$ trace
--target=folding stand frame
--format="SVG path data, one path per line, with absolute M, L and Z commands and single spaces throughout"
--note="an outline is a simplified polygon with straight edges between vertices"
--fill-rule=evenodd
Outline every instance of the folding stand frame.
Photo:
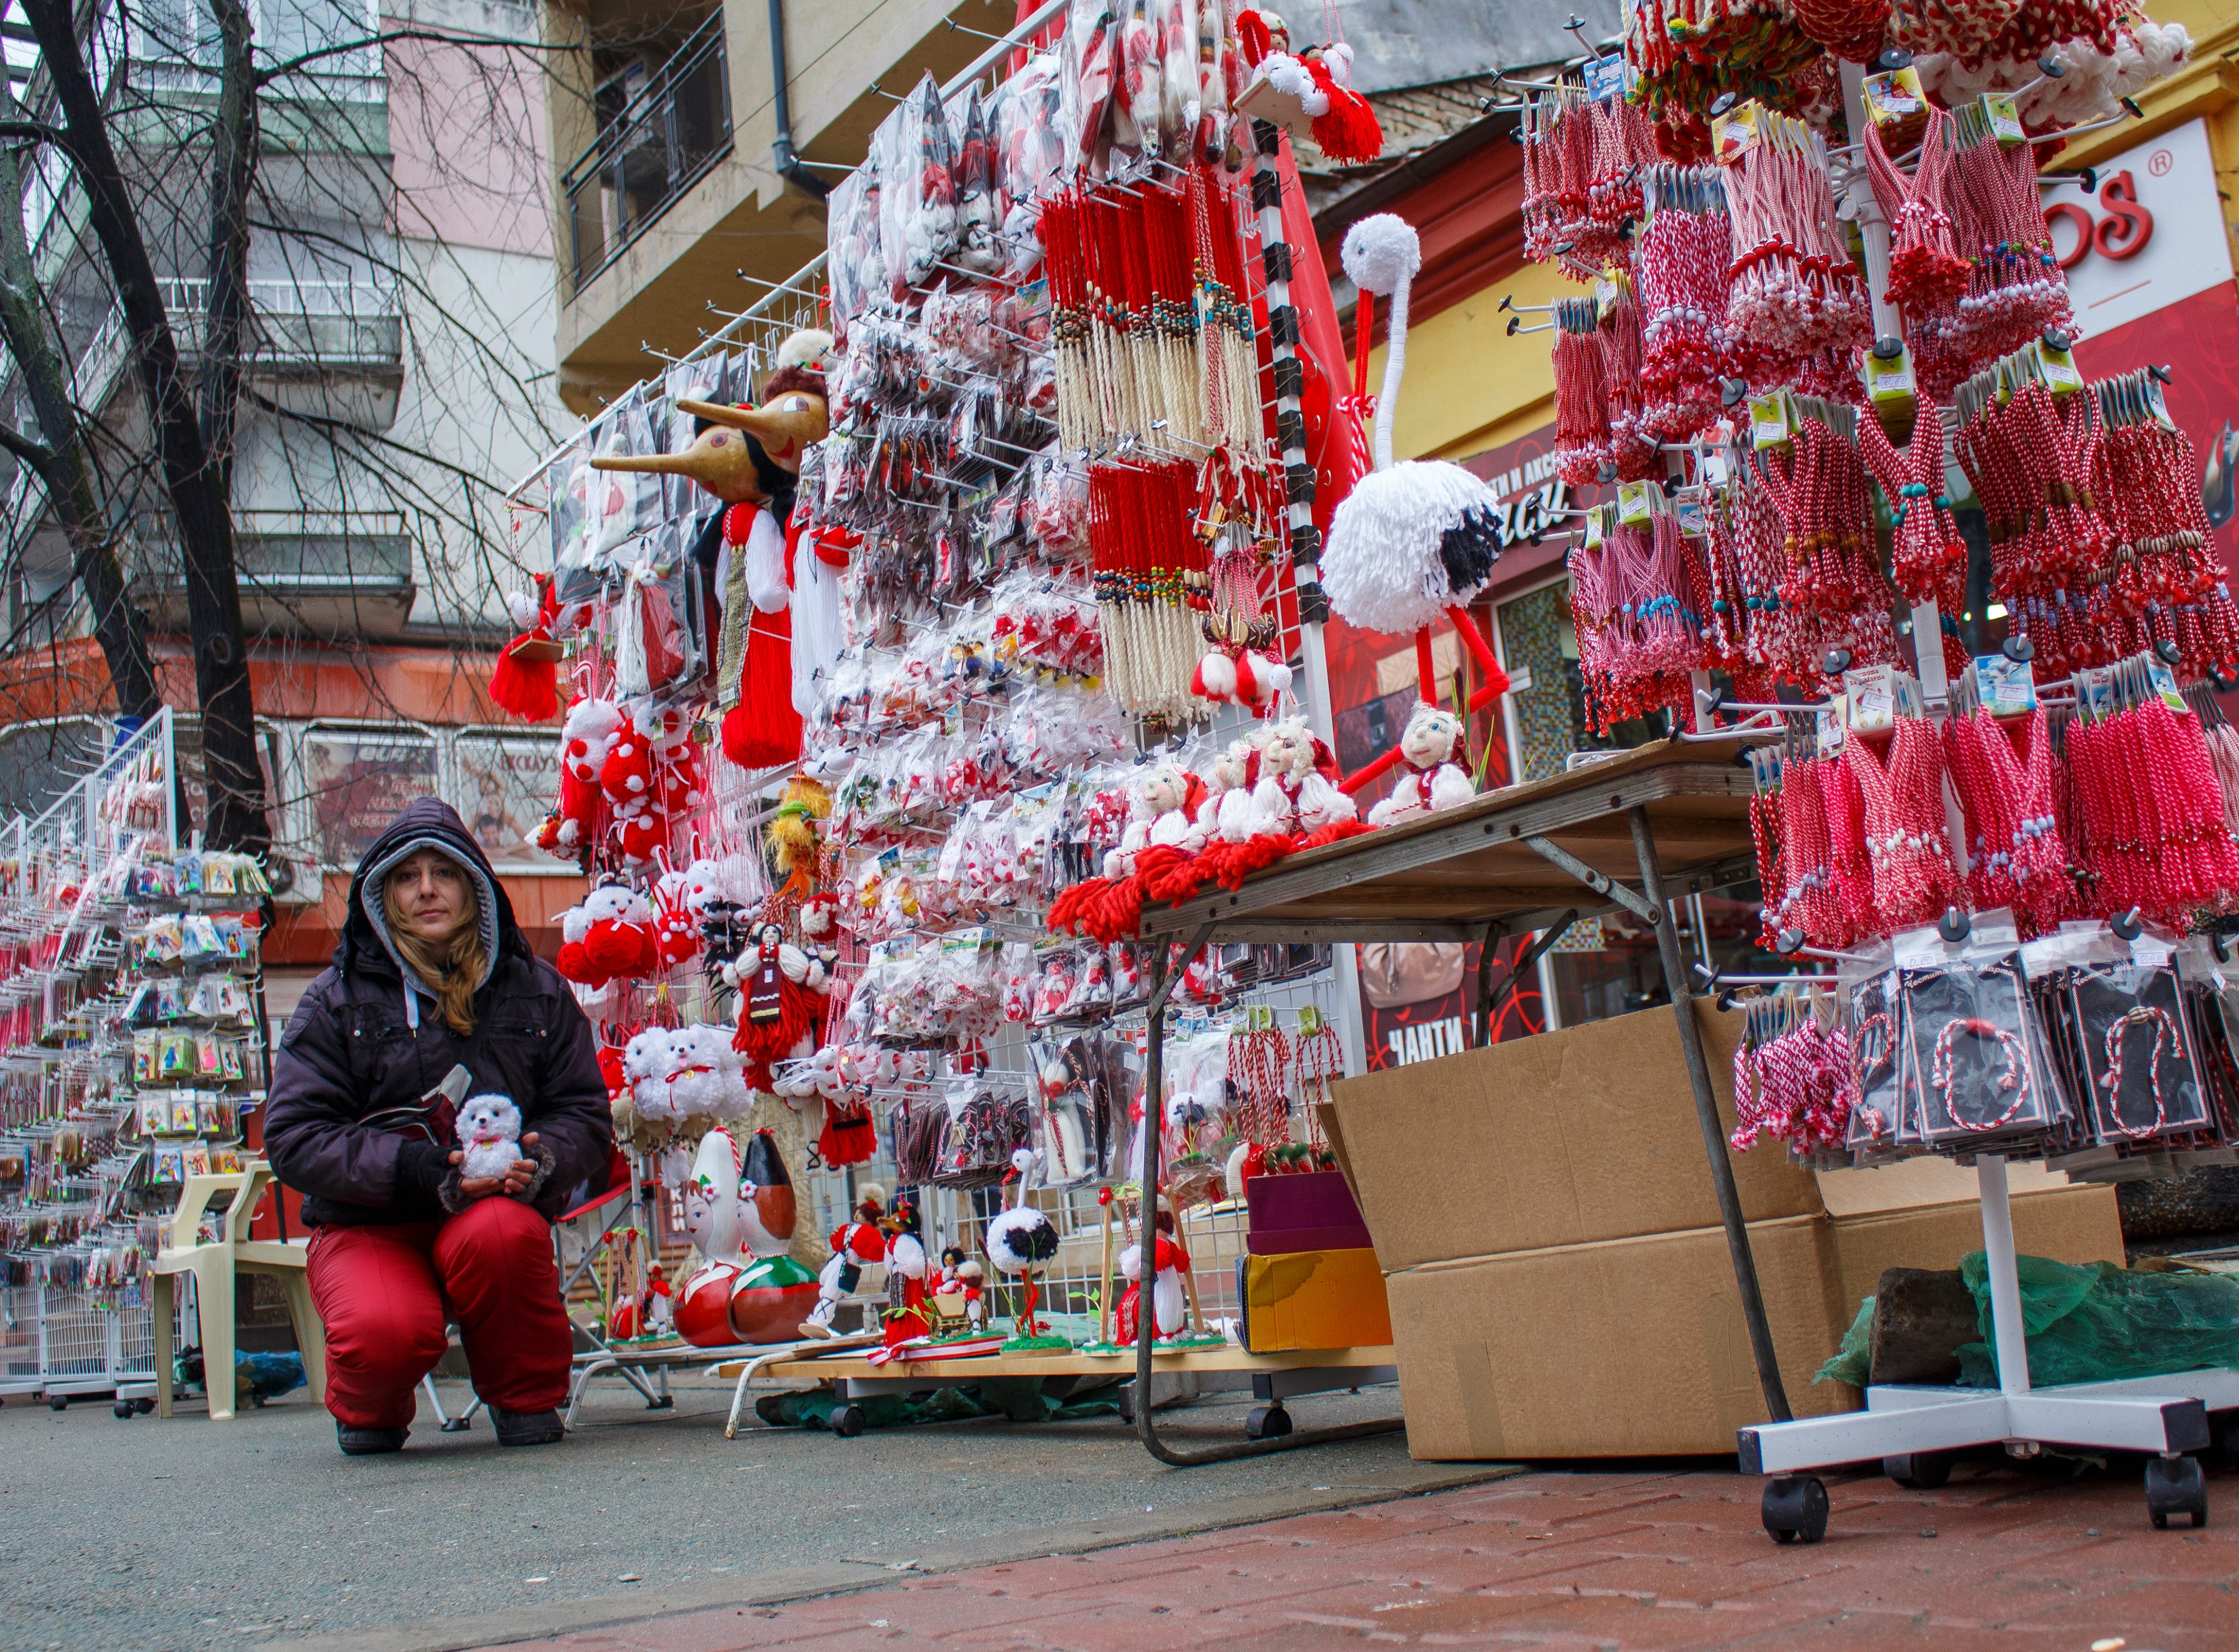
M 1292 857 L 1228 890 L 1169 906 L 1146 905 L 1140 932 L 1151 952 L 1146 1096 L 1162 1091 L 1164 1014 L 1173 983 L 1199 949 L 1212 942 L 1485 941 L 1477 989 L 1481 1008 L 1493 992 L 1493 943 L 1505 935 L 1563 929 L 1580 917 L 1624 908 L 1651 928 L 1677 1015 L 1683 1053 L 1734 1270 L 1740 1304 L 1768 1413 L 1783 1421 L 1791 1416 L 1691 999 L 1671 901 L 1755 874 L 1746 819 L 1750 778 L 1736 762 L 1739 742 L 1671 740 L 1479 798 L 1460 807 Z M 1311 1430 L 1196 1451 L 1179 1451 L 1160 1440 L 1148 1407 L 1136 1408 L 1136 1431 L 1154 1458 L 1179 1467 L 1220 1461 L 1403 1427 L 1400 1418 Z M 1139 1392 L 1148 1393 L 1153 1332 L 1146 1315 L 1137 1351 Z M 1146 1128 L 1141 1184 L 1155 1187 L 1159 1170 L 1158 1131 Z M 1678 888 L 1666 874 L 1660 834 L 1682 862 Z M 1607 903 L 1583 911 L 1573 901 L 1581 883 Z M 1549 888 L 1550 866 L 1565 880 Z

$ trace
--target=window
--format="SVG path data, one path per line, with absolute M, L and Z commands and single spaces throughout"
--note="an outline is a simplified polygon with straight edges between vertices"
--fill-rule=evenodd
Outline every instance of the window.
M 559 786 L 559 744 L 550 734 L 529 735 L 462 733 L 455 741 L 456 784 L 453 801 L 465 825 L 501 873 L 565 872 L 575 870 L 535 846 L 535 837 L 556 800 Z
M 362 0 L 254 0 L 255 38 L 258 57 L 275 63 L 286 62 L 311 51 L 365 39 L 377 32 L 371 7 Z M 310 68 L 320 73 L 367 75 L 380 72 L 375 48 L 320 61 Z
M 312 728 L 303 737 L 303 769 L 314 852 L 323 869 L 351 869 L 398 813 L 415 799 L 441 795 L 439 749 L 434 737 L 409 727 L 382 730 Z

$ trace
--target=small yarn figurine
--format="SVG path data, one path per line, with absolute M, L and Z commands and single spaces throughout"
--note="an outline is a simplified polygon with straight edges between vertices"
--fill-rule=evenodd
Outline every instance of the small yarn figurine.
M 464 1155 L 459 1171 L 465 1179 L 502 1178 L 520 1158 L 521 1113 L 510 1098 L 496 1093 L 471 1097 L 460 1107 L 457 1116 L 457 1137 Z
M 1370 809 L 1368 819 L 1372 826 L 1396 824 L 1425 813 L 1458 807 L 1476 796 L 1475 787 L 1461 761 L 1465 728 L 1461 719 L 1442 708 L 1418 701 L 1400 738 L 1401 776 L 1391 795 Z

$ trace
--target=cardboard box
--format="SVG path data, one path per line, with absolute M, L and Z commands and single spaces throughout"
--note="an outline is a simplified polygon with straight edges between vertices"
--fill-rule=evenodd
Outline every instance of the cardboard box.
M 1253 1353 L 1374 1346 L 1392 1343 L 1392 1332 L 1385 1283 L 1372 1249 L 1320 1250 L 1285 1255 L 1248 1255 L 1239 1264 L 1246 1345 Z
M 1416 1266 L 1386 1279 L 1412 1456 L 1423 1461 L 1731 1453 L 1736 1428 L 1763 1420 L 1764 1409 L 1722 1229 L 1707 1229 Z M 1857 1409 L 1864 1397 L 1850 1385 L 1811 1382 L 1886 1267 L 1950 1268 L 1982 1244 L 1978 1203 L 1973 1200 L 1843 1217 L 1807 1216 L 1751 1224 L 1751 1244 L 1791 1406 L 1799 1416 Z M 2016 1197 L 2010 1204 L 2018 1250 L 2064 1262 L 2121 1261 L 2123 1251 L 2111 1188 L 2078 1185 Z
M 1248 1211 L 1248 1251 L 1256 1255 L 1280 1255 L 1308 1251 L 1371 1249 L 1372 1240 L 1345 1177 L 1339 1171 L 1312 1171 L 1252 1176 L 1245 1184 Z
M 1732 1453 L 1737 1429 L 1764 1420 L 1764 1410 L 1723 1230 L 1714 1227 L 1423 1265 L 1386 1279 L 1411 1456 L 1419 1460 L 1489 1460 Z M 1813 1214 L 1752 1224 L 1751 1242 L 1785 1387 L 1798 1416 L 1850 1409 L 1859 1403 L 1857 1390 L 1810 1380 L 1840 1343 L 1831 1224 Z
M 1715 1227 L 1720 1219 L 1673 1013 L 1669 1005 L 1339 1082 L 1332 1088 L 1333 1143 L 1386 1273 L 1434 1262 Z M 1732 1157 L 1745 1220 L 1756 1222 L 1817 1213 L 1822 1206 L 1814 1178 L 1791 1164 L 1777 1144 Z M 1744 1017 L 1694 1003 L 1724 1130 L 1732 1129 L 1731 1065 Z
M 1814 1172 L 1824 1207 L 1830 1217 L 1840 1218 L 1885 1211 L 1977 1201 L 1979 1182 L 1977 1169 L 1941 1157 L 1921 1156 L 1877 1167 L 1823 1170 Z M 2070 1186 L 2068 1176 L 2034 1162 L 2020 1162 L 2007 1165 L 2008 1192 L 2011 1199 Z
M 1839 1299 L 1846 1325 L 1864 1297 L 1876 1292 L 1881 1275 L 1887 1268 L 1954 1269 L 1964 1254 L 1983 1249 L 1979 1201 L 1971 1198 L 1964 1201 L 1835 1218 L 1832 1224 Z M 2111 1186 L 2079 1184 L 2012 1197 L 2010 1206 L 2017 1252 L 2067 1263 L 2125 1262 L 2115 1191 Z

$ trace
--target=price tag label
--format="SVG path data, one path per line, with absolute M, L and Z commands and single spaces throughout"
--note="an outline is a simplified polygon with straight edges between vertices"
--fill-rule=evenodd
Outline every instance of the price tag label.
M 2026 715 L 2036 708 L 2036 698 L 2032 668 L 2028 662 L 2012 660 L 2003 654 L 1977 656 L 1974 661 L 1981 703 L 1992 717 L 2000 719 Z
M 2074 362 L 2071 350 L 2057 348 L 2040 341 L 2036 348 L 2047 384 L 2056 398 L 2083 390 L 2084 384 L 2083 377 Z
M 1870 397 L 1877 404 L 1886 400 L 1912 401 L 1916 395 L 1916 381 L 1909 348 L 1901 348 L 1896 357 L 1884 358 L 1869 350 L 1864 359 Z
M 1748 403 L 1753 446 L 1758 450 L 1787 445 L 1792 440 L 1787 399 L 1777 393 L 1765 396 L 1751 398 Z
M 1991 134 L 2002 146 L 2010 148 L 2026 142 L 2026 136 L 2013 96 L 2003 93 L 1987 93 L 1983 97 L 1982 107 Z
M 1846 722 L 1852 732 L 1865 733 L 1884 732 L 1893 726 L 1896 713 L 1895 667 L 1884 665 L 1845 671 L 1844 677 L 1848 707 Z
M 1910 65 L 1901 70 L 1865 76 L 1861 84 L 1861 96 L 1868 116 L 1878 128 L 1897 125 L 1910 117 L 1922 115 L 1926 108 L 1923 90 L 1917 70 Z
M 1649 489 L 1654 485 L 1645 481 L 1620 483 L 1617 508 L 1618 524 L 1624 526 L 1646 526 L 1653 513 L 1653 505 Z
M 1841 750 L 1846 733 L 1850 711 L 1847 694 L 1836 694 L 1829 700 L 1827 712 L 1817 717 L 1816 738 L 1818 754 L 1824 757 L 1836 754 Z
M 2171 667 L 2157 657 L 2149 657 L 2148 664 L 2149 680 L 2157 696 L 2170 711 L 2180 716 L 2190 711 L 2179 688 L 2177 680 Z
M 1762 106 L 1753 100 L 1737 104 L 1724 115 L 1712 117 L 1712 156 L 1720 165 L 1731 164 L 1760 140 Z
M 1589 58 L 1584 66 L 1585 83 L 1590 100 L 1596 103 L 1607 103 L 1624 96 L 1629 90 L 1629 77 L 1622 54 L 1610 54 Z

